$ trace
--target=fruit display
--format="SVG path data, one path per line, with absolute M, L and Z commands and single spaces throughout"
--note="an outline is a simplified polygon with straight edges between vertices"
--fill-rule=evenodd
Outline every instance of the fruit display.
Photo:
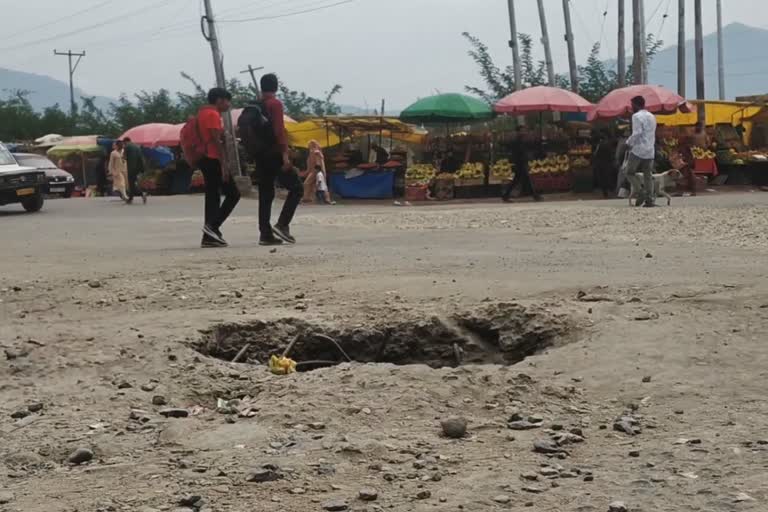
M 484 165 L 481 163 L 465 163 L 460 169 L 457 174 L 456 177 L 460 179 L 480 179 L 484 178 Z
M 514 167 L 512 163 L 507 159 L 502 159 L 497 162 L 493 166 L 491 170 L 491 176 L 497 179 L 504 180 L 511 179 L 514 174 Z
M 718 157 L 721 162 L 733 165 L 746 165 L 747 162 L 752 161 L 762 162 L 768 160 L 768 152 L 752 150 L 739 152 L 732 148 L 727 151 L 718 152 Z
M 530 174 L 550 174 L 565 173 L 570 170 L 570 158 L 566 155 L 555 155 L 557 156 L 552 156 L 539 160 L 534 160 L 530 162 Z
M 679 140 L 675 138 L 664 138 L 663 141 L 663 145 L 669 148 L 674 148 L 678 147 L 679 143 Z
M 585 168 L 590 167 L 591 164 L 589 159 L 585 158 L 581 156 L 571 160 L 570 165 L 571 163 L 571 168 Z
M 592 150 L 591 146 L 587 144 L 582 145 L 574 146 L 568 151 L 569 155 L 577 156 L 578 155 L 587 156 L 592 154 Z
M 715 159 L 716 155 L 713 151 L 706 150 L 700 147 L 694 146 L 692 149 L 692 153 L 695 159 L 702 160 L 708 160 Z
M 453 173 L 447 172 L 440 172 L 442 173 L 438 173 L 435 177 L 435 180 L 442 181 L 452 181 L 456 179 L 456 177 Z
M 406 170 L 406 180 L 413 182 L 427 182 L 434 178 L 436 173 L 434 166 L 430 164 L 415 164 Z

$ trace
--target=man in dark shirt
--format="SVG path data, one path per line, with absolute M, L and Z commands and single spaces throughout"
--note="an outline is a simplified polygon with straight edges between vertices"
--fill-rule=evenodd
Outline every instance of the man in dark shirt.
M 380 165 L 384 165 L 389 161 L 390 157 L 389 153 L 382 147 L 377 143 L 371 143 L 371 151 L 375 153 L 375 162 L 371 162 Z
M 123 140 L 124 144 L 124 151 L 127 167 L 128 177 L 129 183 L 127 192 L 128 196 L 127 203 L 131 204 L 135 196 L 141 196 L 144 204 L 147 204 L 147 196 L 146 192 L 141 191 L 138 182 L 138 177 L 145 172 L 143 155 L 140 147 L 132 142 L 130 138 L 127 137 Z
M 513 190 L 519 185 L 521 188 L 520 196 L 531 195 L 535 201 L 540 201 L 541 197 L 536 191 L 532 182 L 529 171 L 529 161 L 528 150 L 525 138 L 525 132 L 524 127 L 518 126 L 516 137 L 512 145 L 512 158 L 514 166 L 514 178 L 505 188 L 502 195 L 502 199 L 506 202 L 511 201 L 511 195 Z
M 255 159 L 258 178 L 260 245 L 279 245 L 284 242 L 292 244 L 297 241 L 290 232 L 290 224 L 303 195 L 303 185 L 290 160 L 287 138 L 284 122 L 284 108 L 282 103 L 276 96 L 278 89 L 278 77 L 272 73 L 261 77 L 261 89 L 263 93 L 263 106 L 274 131 L 274 145 Z M 271 211 L 275 193 L 275 181 L 288 190 L 288 195 L 277 223 L 271 226 Z

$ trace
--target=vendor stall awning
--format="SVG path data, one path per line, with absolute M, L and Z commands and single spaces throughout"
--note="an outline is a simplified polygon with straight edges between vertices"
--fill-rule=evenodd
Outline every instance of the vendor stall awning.
M 749 103 L 739 102 L 705 101 L 706 119 L 706 125 L 711 126 L 719 124 L 728 124 L 736 127 L 761 112 L 764 108 Z M 696 126 L 698 119 L 698 114 L 696 109 L 689 113 L 684 113 L 680 112 L 668 115 L 658 115 L 657 120 L 658 124 L 668 126 Z M 697 101 L 690 101 L 694 105 L 700 103 Z

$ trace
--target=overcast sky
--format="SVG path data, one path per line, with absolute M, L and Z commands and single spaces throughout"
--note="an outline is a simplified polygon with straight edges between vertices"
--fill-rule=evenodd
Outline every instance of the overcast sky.
M 499 64 L 509 64 L 507 0 L 354 0 L 347 4 L 308 14 L 242 23 L 220 23 L 226 74 L 233 77 L 250 64 L 278 73 L 292 87 L 318 96 L 337 82 L 344 86 L 341 103 L 373 108 L 386 97 L 388 108 L 402 108 L 417 98 L 439 92 L 461 92 L 466 84 L 480 84 L 474 64 L 466 54 L 468 47 L 460 33 L 467 31 L 487 42 Z M 198 29 L 200 0 L 0 0 L 4 28 L 0 34 L 0 66 L 67 79 L 67 58 L 52 56 L 53 50 L 87 50 L 87 55 L 77 71 L 76 85 L 89 93 L 114 97 L 144 89 L 168 88 L 174 90 L 188 88 L 178 74 L 185 70 L 205 84 L 213 83 L 211 54 Z M 605 40 L 604 58 L 616 56 L 616 0 L 571 0 L 578 61 L 584 61 L 593 41 Z M 215 15 L 222 21 L 285 14 L 330 4 L 339 0 L 212 0 Z M 658 33 L 670 46 L 677 41 L 677 0 L 645 0 L 649 32 Z M 768 25 L 768 0 L 724 0 L 724 23 L 740 22 L 754 26 Z M 556 70 L 568 68 L 561 0 L 545 0 Z M 519 30 L 540 37 L 540 30 L 535 0 L 516 0 Z M 704 33 L 715 30 L 715 0 L 705 0 Z M 693 0 L 689 0 L 689 38 L 693 33 Z M 631 18 L 627 18 L 628 42 L 631 46 Z M 627 11 L 631 13 L 631 0 L 627 0 Z

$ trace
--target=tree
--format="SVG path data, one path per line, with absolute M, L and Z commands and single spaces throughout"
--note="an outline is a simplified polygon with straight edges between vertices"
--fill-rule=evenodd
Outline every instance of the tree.
M 482 98 L 489 103 L 494 103 L 515 91 L 514 70 L 509 66 L 502 71 L 495 63 L 486 45 L 476 37 L 466 32 L 462 34 L 468 41 L 471 47 L 468 53 L 478 66 L 480 75 L 485 83 L 486 89 L 467 85 L 466 90 Z M 616 71 L 607 69 L 605 62 L 599 59 L 600 43 L 595 43 L 591 49 L 586 64 L 578 67 L 579 85 L 579 93 L 586 99 L 592 102 L 598 101 L 612 90 L 618 87 L 618 75 Z M 547 84 L 546 66 L 543 61 L 533 61 L 533 38 L 526 34 L 518 34 L 521 56 L 521 75 L 524 88 Z M 654 34 L 649 34 L 646 42 L 647 54 L 649 63 L 662 47 L 663 42 L 655 38 Z M 565 89 L 570 89 L 570 80 L 565 74 L 555 74 L 555 86 Z M 632 67 L 631 62 L 626 71 L 627 83 L 631 85 L 634 81 L 632 75 Z

